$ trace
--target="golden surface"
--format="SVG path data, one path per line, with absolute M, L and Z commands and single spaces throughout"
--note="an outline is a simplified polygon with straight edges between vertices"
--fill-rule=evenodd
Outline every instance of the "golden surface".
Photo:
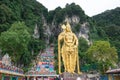
M 77 65 L 77 70 L 80 75 L 79 64 L 78 49 L 78 40 L 75 34 L 72 32 L 70 24 L 67 22 L 67 23 L 65 26 L 64 24 L 61 26 L 63 30 L 64 31 L 60 33 L 58 37 L 58 61 L 59 65 L 58 63 L 59 67 L 58 65 L 59 70 L 59 74 L 61 74 L 61 58 L 62 56 L 63 65 L 64 63 L 65 72 L 74 73 L 76 67 Z

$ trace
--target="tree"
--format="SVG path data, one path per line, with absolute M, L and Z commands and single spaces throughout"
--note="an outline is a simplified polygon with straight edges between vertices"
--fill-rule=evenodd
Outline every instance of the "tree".
M 85 39 L 81 37 L 82 38 L 79 38 L 78 52 L 79 53 L 78 57 L 79 55 L 80 65 L 82 71 L 87 71 L 89 66 L 87 65 L 90 65 L 86 62 L 89 61 L 87 58 L 86 52 L 89 47 L 88 42 L 85 40 L 87 39 Z
M 0 12 L 1 10 L 0 15 L 0 35 L 1 33 L 1 32 L 5 31 L 9 28 L 11 23 L 12 23 L 13 19 L 12 21 L 13 16 L 14 18 L 12 10 L 7 6 L 4 4 L 0 4 Z
M 87 54 L 90 59 L 98 63 L 99 64 L 98 69 L 103 72 L 105 72 L 111 65 L 111 67 L 116 65 L 116 63 L 118 58 L 117 54 L 116 49 L 115 47 L 111 47 L 109 42 L 107 41 L 96 41 L 96 42 L 92 44 L 94 45 L 90 45 L 92 46 L 88 49 Z
M 1 33 L 0 40 L 0 47 L 2 50 L 4 55 L 6 52 L 12 57 L 12 61 L 18 64 L 20 63 L 20 59 L 23 53 L 24 53 L 24 54 L 28 52 L 28 46 L 29 42 L 31 37 L 28 31 L 27 32 L 27 28 L 24 23 L 25 22 L 16 22 L 12 24 L 11 28 L 7 31 Z M 27 52 L 25 52 L 26 50 Z

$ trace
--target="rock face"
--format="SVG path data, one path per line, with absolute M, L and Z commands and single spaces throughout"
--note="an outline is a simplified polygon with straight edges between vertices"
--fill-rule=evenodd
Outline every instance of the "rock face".
M 36 23 L 34 30 L 34 32 L 33 37 L 38 39 L 40 37 L 38 27 Z
M 71 17 L 69 17 L 67 16 L 64 21 L 69 21 L 71 23 L 78 24 L 80 20 L 80 18 L 78 16 L 74 15 Z
M 82 24 L 80 30 L 79 35 L 78 33 L 78 37 L 81 37 L 85 39 L 88 43 L 89 44 L 90 44 L 89 37 L 88 32 L 89 34 L 89 24 L 90 23 L 86 22 Z
M 51 24 L 49 22 L 49 25 L 44 17 L 41 19 L 43 19 L 43 23 L 44 33 L 46 37 L 45 38 L 46 43 L 49 44 L 49 41 L 52 36 L 53 36 L 53 40 L 55 38 L 56 40 L 59 34 L 62 30 L 61 28 L 61 24 L 62 24 L 67 21 L 69 22 L 73 30 L 74 30 L 76 25 L 80 24 L 79 29 L 79 31 L 77 32 L 75 32 L 78 38 L 83 37 L 88 43 L 89 44 L 90 44 L 89 35 L 88 36 L 89 31 L 89 27 L 90 27 L 88 22 L 85 22 L 81 23 L 80 21 L 80 17 L 79 17 L 75 15 L 71 16 L 73 17 L 68 17 L 67 15 L 63 21 L 63 23 L 57 24 L 56 23 L 54 19 Z

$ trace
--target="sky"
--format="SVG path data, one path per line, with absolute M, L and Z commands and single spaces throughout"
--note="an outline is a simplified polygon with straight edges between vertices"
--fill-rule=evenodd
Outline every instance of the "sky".
M 36 0 L 41 3 L 50 11 L 50 10 L 54 10 L 56 8 L 60 6 L 62 8 L 64 8 L 67 3 L 69 4 L 74 2 L 75 3 L 81 7 L 85 12 L 86 15 L 91 16 L 96 15 L 103 12 L 107 10 L 115 9 L 116 7 L 120 7 L 120 0 Z

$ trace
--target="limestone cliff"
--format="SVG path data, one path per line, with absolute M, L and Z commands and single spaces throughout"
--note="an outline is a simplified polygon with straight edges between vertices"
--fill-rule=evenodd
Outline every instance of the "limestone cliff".
M 78 38 L 83 37 L 88 43 L 89 44 L 90 44 L 89 35 L 89 29 L 90 27 L 89 22 L 85 22 L 81 23 L 80 21 L 80 17 L 76 15 L 74 15 L 71 17 L 66 16 L 64 20 L 62 20 L 64 21 L 58 24 L 56 24 L 56 21 L 54 21 L 50 24 L 51 23 L 47 23 L 47 21 L 44 17 L 43 15 L 43 27 L 44 33 L 46 37 L 45 38 L 46 43 L 49 44 L 50 39 L 53 35 L 54 36 L 53 39 L 57 39 L 57 37 L 62 30 L 61 28 L 61 24 L 62 24 L 67 21 L 71 24 L 72 30 L 75 34 L 76 32 L 76 34 Z M 73 31 L 75 30 L 75 26 L 79 25 L 77 24 L 81 24 L 78 26 L 79 31 L 78 29 L 77 32 Z M 42 36 L 41 34 L 40 36 Z M 36 30 L 36 27 L 35 28 Z

